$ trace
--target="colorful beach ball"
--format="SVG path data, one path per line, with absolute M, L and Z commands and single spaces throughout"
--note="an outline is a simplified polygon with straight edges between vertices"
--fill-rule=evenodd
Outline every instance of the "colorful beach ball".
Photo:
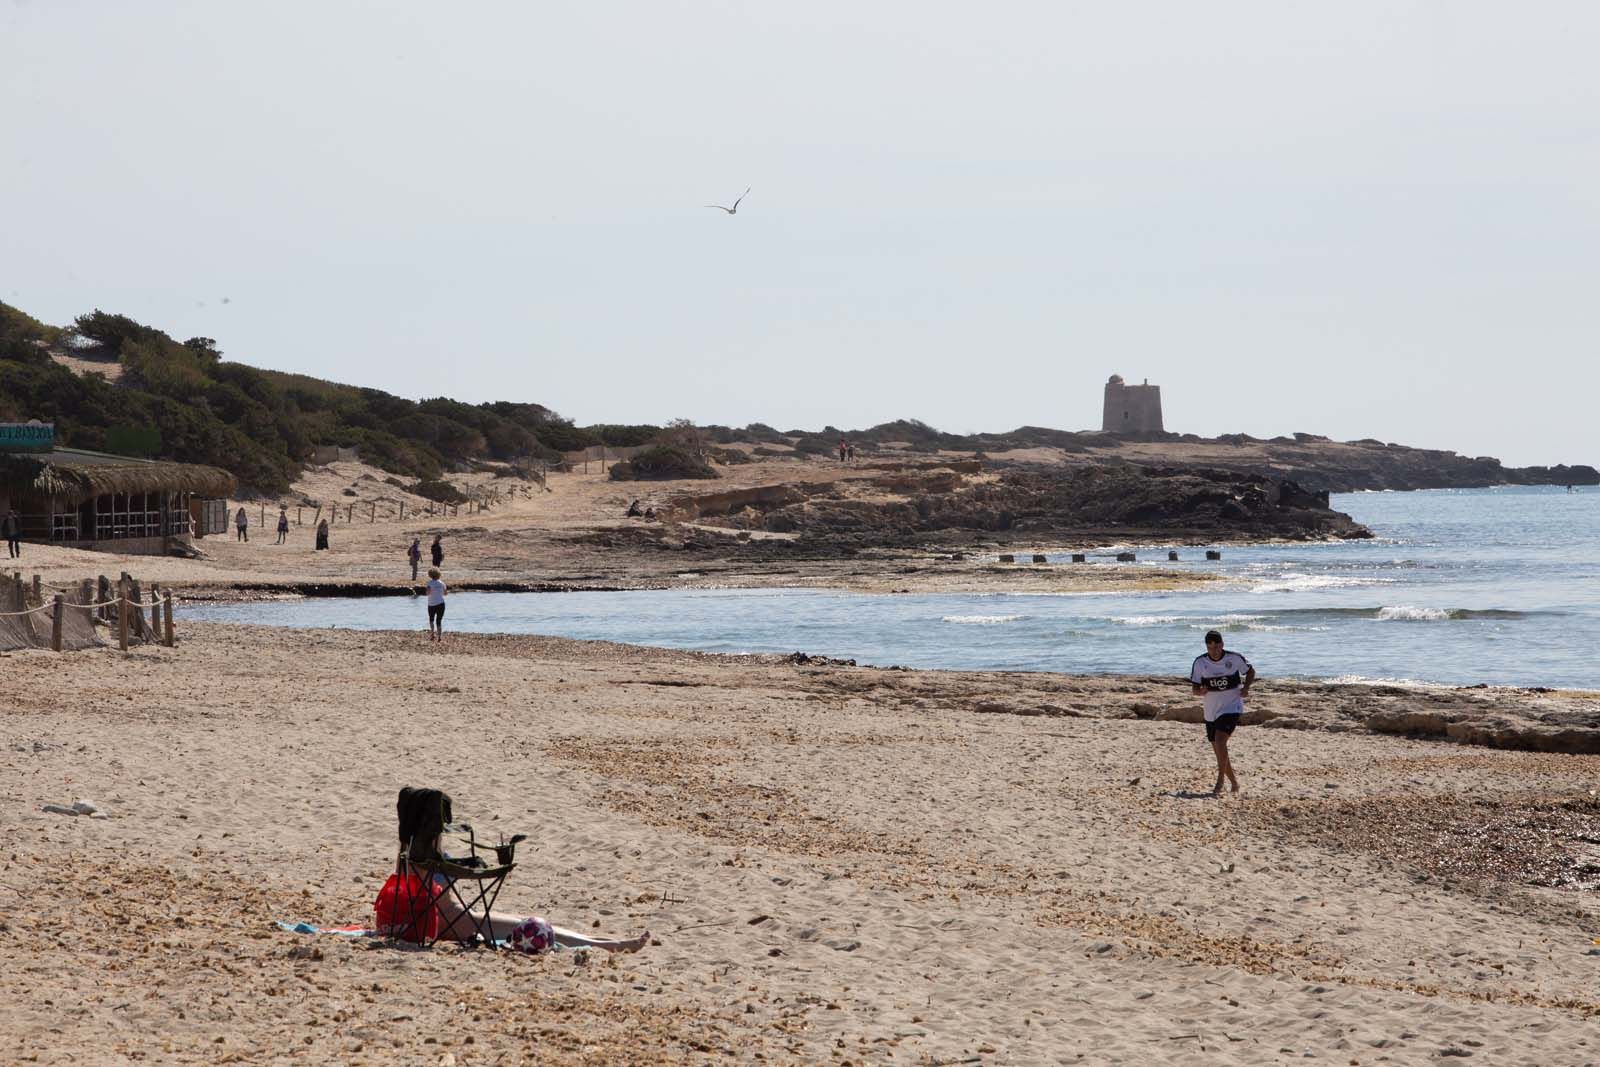
M 552 928 L 546 920 L 535 916 L 523 920 L 512 929 L 507 940 L 510 948 L 516 951 L 533 954 L 544 952 L 554 946 L 554 936 Z

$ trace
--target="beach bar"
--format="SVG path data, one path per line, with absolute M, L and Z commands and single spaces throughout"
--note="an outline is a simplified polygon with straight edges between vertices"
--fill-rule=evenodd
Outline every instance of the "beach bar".
M 225 530 L 227 498 L 236 486 L 232 474 L 210 466 L 150 460 L 68 448 L 16 449 L 0 444 L 0 517 L 13 508 L 19 516 L 23 541 L 138 554 L 187 554 L 194 537 Z

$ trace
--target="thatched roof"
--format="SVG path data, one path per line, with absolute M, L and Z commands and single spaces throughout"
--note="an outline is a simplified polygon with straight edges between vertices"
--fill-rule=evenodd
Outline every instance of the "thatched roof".
M 81 499 L 107 494 L 176 491 L 211 497 L 227 497 L 235 488 L 235 478 L 225 470 L 203 465 L 156 461 L 69 449 L 57 449 L 49 453 L 6 456 L 0 466 L 0 483 L 12 489 L 71 499 Z

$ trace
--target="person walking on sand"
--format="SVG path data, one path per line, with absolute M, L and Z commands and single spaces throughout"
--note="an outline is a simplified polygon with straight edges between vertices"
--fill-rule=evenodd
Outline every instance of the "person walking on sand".
M 1190 678 L 1193 694 L 1203 696 L 1203 710 L 1206 736 L 1213 749 L 1217 764 L 1217 777 L 1212 795 L 1221 794 L 1225 777 L 1235 794 L 1240 790 L 1231 763 L 1228 747 L 1232 734 L 1241 721 L 1245 701 L 1256 678 L 1255 668 L 1239 653 L 1225 650 L 1221 633 L 1213 629 L 1205 634 L 1206 652 L 1193 661 Z
M 289 530 L 289 522 L 286 510 L 286 505 L 280 505 L 280 513 L 277 519 L 276 527 L 277 529 L 277 539 L 276 544 L 281 545 L 285 544 Z
M 21 526 L 20 519 L 14 508 L 9 508 L 4 518 L 0 520 L 0 532 L 3 532 L 8 547 L 8 558 L 20 558 L 20 538 Z
M 324 518 L 319 521 L 316 532 L 315 550 L 327 550 L 329 547 L 329 524 L 327 519 Z
M 440 570 L 431 567 L 428 573 L 429 580 L 426 584 L 428 629 L 431 641 L 442 641 L 442 627 L 445 610 L 445 599 L 447 595 L 447 588 L 440 576 Z
M 248 518 L 246 508 L 240 505 L 235 515 L 236 535 L 236 541 L 243 541 L 248 542 Z
M 418 537 L 413 539 L 407 554 L 411 567 L 413 581 L 417 580 L 420 562 L 422 553 L 420 545 L 420 538 Z
M 436 534 L 431 545 L 431 556 L 432 566 L 436 568 L 440 567 L 443 562 L 445 554 L 442 546 L 441 539 L 442 535 Z

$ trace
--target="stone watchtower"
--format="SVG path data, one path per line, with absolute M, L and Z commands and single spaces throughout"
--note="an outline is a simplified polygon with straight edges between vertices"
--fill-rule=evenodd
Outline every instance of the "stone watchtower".
M 1122 433 L 1163 432 L 1163 422 L 1159 386 L 1149 384 L 1147 378 L 1142 385 L 1126 385 L 1120 375 L 1112 374 L 1105 387 L 1102 432 Z

